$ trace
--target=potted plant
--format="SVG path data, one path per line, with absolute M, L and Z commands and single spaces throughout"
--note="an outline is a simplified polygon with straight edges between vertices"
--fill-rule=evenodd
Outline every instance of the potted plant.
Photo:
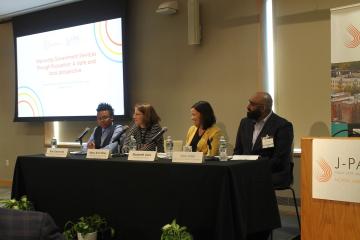
M 108 226 L 106 220 L 102 217 L 96 214 L 89 216 L 85 217 L 81 217 L 75 222 L 69 221 L 65 224 L 64 231 L 64 235 L 67 240 L 71 240 L 75 239 L 82 240 L 94 240 L 98 239 L 98 232 L 102 233 L 100 239 L 111 239 L 114 233 L 114 230 Z M 110 236 L 103 236 L 105 231 L 110 231 Z
M 34 210 L 33 205 L 28 199 L 27 196 L 23 196 L 19 199 L 21 200 L 12 199 L 0 200 L 1 207 L 6 208 L 20 210 L 24 210 L 29 211 Z
M 187 228 L 185 226 L 181 227 L 177 224 L 176 223 L 176 219 L 174 219 L 171 224 L 166 224 L 166 225 L 162 227 L 162 231 L 161 240 L 192 240 L 192 237 L 190 233 L 188 231 L 187 233 Z

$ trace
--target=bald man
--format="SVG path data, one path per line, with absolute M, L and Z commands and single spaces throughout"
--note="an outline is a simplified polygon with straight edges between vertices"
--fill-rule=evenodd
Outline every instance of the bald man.
M 234 151 L 234 155 L 258 155 L 269 159 L 271 165 L 273 185 L 277 187 L 290 185 L 291 181 L 290 163 L 292 151 L 293 137 L 293 127 L 291 123 L 285 119 L 272 112 L 272 107 L 273 101 L 271 95 L 265 92 L 257 92 L 249 99 L 249 103 L 247 107 L 247 117 L 242 119 L 238 129 L 235 147 Z

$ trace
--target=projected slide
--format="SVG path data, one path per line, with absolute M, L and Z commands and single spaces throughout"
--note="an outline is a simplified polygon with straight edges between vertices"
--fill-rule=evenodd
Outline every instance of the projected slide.
M 115 115 L 124 115 L 124 94 L 123 61 L 122 28 L 121 18 L 83 25 L 20 37 L 16 39 L 17 48 L 18 112 L 18 117 L 45 117 L 88 116 L 96 115 L 96 107 L 101 102 L 106 102 L 111 104 L 115 110 Z

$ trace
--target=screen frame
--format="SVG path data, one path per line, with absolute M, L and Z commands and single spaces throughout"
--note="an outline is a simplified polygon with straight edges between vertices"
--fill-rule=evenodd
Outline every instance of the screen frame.
M 360 133 L 359 135 L 358 131 L 354 131 L 354 129 L 360 129 L 360 123 L 349 123 L 348 126 L 348 137 L 360 137 Z
M 91 0 L 87 0 L 57 7 L 23 15 L 16 17 L 12 20 L 13 25 L 15 60 L 15 101 L 14 122 L 35 122 L 58 121 L 92 121 L 96 120 L 96 110 L 97 106 L 94 106 L 94 115 L 82 116 L 54 116 L 32 117 L 19 117 L 18 112 L 18 84 L 17 61 L 17 50 L 16 39 L 23 36 L 55 30 L 101 21 L 122 17 L 123 51 L 123 77 L 124 99 L 124 115 L 118 115 L 115 108 L 114 117 L 115 121 L 130 120 L 129 94 L 128 67 L 128 38 L 127 34 L 128 30 L 128 8 L 127 0 L 107 0 L 103 1 Z M 72 14 L 77 11 L 80 14 Z

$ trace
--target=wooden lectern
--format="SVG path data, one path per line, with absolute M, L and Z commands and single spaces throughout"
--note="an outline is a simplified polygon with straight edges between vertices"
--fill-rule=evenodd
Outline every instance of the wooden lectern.
M 302 153 L 301 151 L 301 240 L 356 240 L 360 239 L 360 203 L 356 203 L 316 199 L 312 198 L 312 156 L 313 151 L 312 147 L 314 138 L 302 138 L 301 144 Z

